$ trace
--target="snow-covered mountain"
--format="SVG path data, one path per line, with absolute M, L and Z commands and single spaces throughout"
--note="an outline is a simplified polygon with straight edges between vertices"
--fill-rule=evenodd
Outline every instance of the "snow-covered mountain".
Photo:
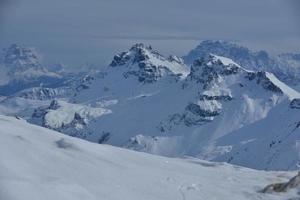
M 258 51 L 256 52 L 249 49 L 236 43 L 228 41 L 216 40 L 205 40 L 200 43 L 196 48 L 190 51 L 187 55 L 183 57 L 186 63 L 192 64 L 194 60 L 208 55 L 211 53 L 221 56 L 227 57 L 235 61 L 235 62 L 248 69 L 257 70 L 262 70 L 271 72 L 276 75 L 279 79 L 288 84 L 295 86 L 299 86 L 300 68 L 300 63 L 299 54 L 290 54 L 292 53 L 281 54 L 277 56 L 273 56 L 269 55 L 266 51 Z
M 24 89 L 41 86 L 50 87 L 57 87 L 63 84 L 66 79 L 67 74 L 64 74 L 53 71 L 49 71 L 45 66 L 44 68 L 40 62 L 38 54 L 34 49 L 21 46 L 14 44 L 8 48 L 4 50 L 0 57 L 0 74 L 1 72 L 0 81 L 0 95 L 11 95 Z
M 121 67 L 125 70 L 124 75 L 125 78 L 132 76 L 136 76 L 140 82 L 147 83 L 151 83 L 155 82 L 159 79 L 169 75 L 173 76 L 177 76 L 183 78 L 187 76 L 189 72 L 188 67 L 184 64 L 182 59 L 176 56 L 171 55 L 168 59 L 158 53 L 157 51 L 153 50 L 151 46 L 148 47 L 143 44 L 135 44 L 129 51 L 125 52 L 115 55 L 113 60 L 110 65 L 110 67 Z
M 277 200 L 294 199 L 299 198 L 299 189 L 295 188 L 282 193 L 262 193 L 263 188 L 270 184 L 288 181 L 297 172 L 272 172 L 258 171 L 222 163 L 215 163 L 194 159 L 178 159 L 162 157 L 131 151 L 106 145 L 95 144 L 67 136 L 51 130 L 29 124 L 23 120 L 12 117 L 0 116 L 0 159 L 0 199 L 11 200 L 37 199 L 52 200 L 106 199 L 117 200 L 122 199 L 126 200 L 179 199 L 225 199 L 231 199 L 244 200 L 248 199 Z
M 227 58 L 212 55 L 207 59 L 197 60 L 192 67 L 190 75 L 184 84 L 184 88 L 187 92 L 182 92 L 179 96 L 184 96 L 195 88 L 195 82 L 199 88 L 194 98 L 194 102 L 182 103 L 186 107 L 181 107 L 183 111 L 170 114 L 166 120 L 161 122 L 159 128 L 164 133 L 160 136 L 150 137 L 142 134 L 135 137 L 126 146 L 130 148 L 162 155 L 173 156 L 184 155 L 195 156 L 203 159 L 224 161 L 259 169 L 298 169 L 299 157 L 298 143 L 299 137 L 298 121 L 299 112 L 297 105 L 299 93 L 287 86 L 270 73 L 261 71 L 257 72 L 246 70 Z
M 174 56 L 166 58 L 151 48 L 138 43 L 126 52 L 116 55 L 110 65 L 97 75 L 86 77 L 84 87 L 76 91 L 72 97 L 68 99 L 42 101 L 40 108 L 28 106 L 33 113 L 31 116 L 25 115 L 30 122 L 71 135 L 99 143 L 105 143 L 160 155 L 171 156 L 194 156 L 202 159 L 224 161 L 260 169 L 296 169 L 300 160 L 296 146 L 297 133 L 289 137 L 291 131 L 298 132 L 297 125 L 298 110 L 297 105 L 299 93 L 285 85 L 269 72 L 247 70 L 230 59 L 212 54 L 206 55 L 196 60 L 190 68 L 185 65 L 182 60 Z M 269 122 L 273 120 L 279 121 L 271 127 Z M 274 140 L 281 141 L 270 147 Z M 248 154 L 259 157 L 253 160 Z M 292 156 L 286 157 L 285 150 Z M 11 101 L 6 100 L 8 108 Z M 255 146 L 252 150 L 250 140 Z M 244 132 L 252 133 L 248 137 Z M 240 150 L 247 147 L 248 151 Z M 268 129 L 273 131 L 267 134 Z M 255 133 L 250 132 L 255 129 Z M 231 138 L 233 134 L 237 136 Z
M 127 51 L 116 55 L 109 66 L 105 67 L 102 71 L 71 80 L 67 86 L 56 88 L 49 88 L 41 87 L 24 90 L 8 97 L 0 102 L 0 112 L 7 115 L 17 115 L 23 117 L 30 122 L 70 135 L 98 143 L 105 143 L 149 153 L 173 157 L 193 156 L 201 159 L 223 161 L 258 169 L 277 170 L 282 169 L 286 170 L 297 169 L 300 161 L 298 144 L 299 136 L 299 122 L 300 94 L 279 80 L 273 74 L 254 67 L 250 69 L 228 58 L 214 54 L 208 54 L 204 53 L 194 61 L 190 67 L 184 64 L 183 60 L 175 56 L 165 57 L 153 49 L 142 44 L 136 44 Z

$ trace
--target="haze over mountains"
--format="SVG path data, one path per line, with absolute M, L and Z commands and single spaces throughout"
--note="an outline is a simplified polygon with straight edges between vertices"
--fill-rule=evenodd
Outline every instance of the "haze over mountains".
M 55 68 L 43 67 L 36 53 L 31 49 L 14 45 L 7 49 L 2 57 L 2 73 L 6 78 L 1 84 L 0 92 L 1 96 L 0 112 L 5 115 L 18 115 L 29 122 L 97 143 L 104 143 L 150 153 L 173 157 L 190 156 L 213 161 L 222 161 L 258 169 L 286 170 L 297 169 L 300 160 L 298 144 L 299 136 L 299 124 L 300 95 L 295 89 L 299 88 L 300 61 L 298 53 L 283 54 L 273 57 L 264 51 L 254 52 L 240 45 L 228 41 L 211 40 L 205 41 L 181 58 L 177 56 L 163 56 L 151 46 L 136 44 L 127 51 L 115 55 L 110 65 L 82 73 L 71 73 L 59 67 Z
M 300 200 L 300 31 L 299 20 L 300 0 L 295 0 L 228 0 L 224 1 L 210 0 L 153 0 L 149 1 L 133 0 L 50 0 L 0 0 L 0 200 L 170 200 L 200 200 L 204 199 L 229 200 Z

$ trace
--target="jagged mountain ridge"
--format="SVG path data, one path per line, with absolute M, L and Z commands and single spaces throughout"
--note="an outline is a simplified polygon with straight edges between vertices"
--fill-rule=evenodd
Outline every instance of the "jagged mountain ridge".
M 79 137 L 95 142 L 106 143 L 161 155 L 172 156 L 194 156 L 210 160 L 228 161 L 228 157 L 235 147 L 231 144 L 223 145 L 216 145 L 224 138 L 240 129 L 265 119 L 272 110 L 282 106 L 289 110 L 291 100 L 299 98 L 299 94 L 287 86 L 270 73 L 262 71 L 252 71 L 244 68 L 227 58 L 211 54 L 196 60 L 192 66 L 188 75 L 182 77 L 181 73 L 176 74 L 173 70 L 168 68 L 170 61 L 164 58 L 153 50 L 142 45 L 135 45 L 127 52 L 118 54 L 107 68 L 101 73 L 102 75 L 90 82 L 87 89 L 80 91 L 73 97 L 71 101 L 91 107 L 89 109 L 101 108 L 107 110 L 107 114 L 96 117 L 88 120 L 88 123 L 80 123 L 86 120 L 79 115 L 71 114 L 73 119 L 69 120 L 69 124 L 62 124 L 58 127 L 45 126 L 74 136 Z M 279 169 L 286 167 L 271 162 L 256 166 L 251 164 L 251 167 L 263 169 Z M 248 162 L 239 163 L 239 160 L 233 158 L 230 162 L 247 166 Z M 35 115 L 42 120 L 48 119 L 47 115 Z M 46 107 L 42 113 L 47 113 L 52 110 L 58 110 Z M 296 162 L 289 167 L 293 170 L 296 166 Z M 264 157 L 270 157 L 269 153 L 265 152 Z M 40 123 L 40 125 L 47 124 L 47 120 Z M 182 69 L 188 70 L 183 63 Z M 76 127 L 79 123 L 81 128 Z
M 176 75 L 179 77 L 186 77 L 189 72 L 188 67 L 184 64 L 182 59 L 176 56 L 170 56 L 167 59 L 158 53 L 157 51 L 153 50 L 151 46 L 146 46 L 143 44 L 135 44 L 129 51 L 116 55 L 110 65 L 112 67 L 122 66 L 126 66 L 130 69 L 124 74 L 125 78 L 131 75 L 137 76 L 140 82 L 149 83 L 155 82 L 166 74 L 172 75 Z
M 201 59 L 195 62 L 189 75 L 190 79 L 202 85 L 204 89 L 198 96 L 198 101 L 188 105 L 183 113 L 177 113 L 171 116 L 161 129 L 165 132 L 170 132 L 172 136 L 166 135 L 159 137 L 151 137 L 140 135 L 133 137 L 127 147 L 129 148 L 158 154 L 175 155 L 186 155 L 196 156 L 204 159 L 230 162 L 254 168 L 265 169 L 286 169 L 297 168 L 299 160 L 298 155 L 298 150 L 294 149 L 297 144 L 298 121 L 299 113 L 296 106 L 299 98 L 299 93 L 282 83 L 272 74 L 265 72 L 257 72 L 246 70 L 228 59 L 222 57 L 214 56 L 212 60 Z M 183 137 L 174 136 L 173 133 L 177 131 L 176 128 L 184 132 L 189 132 Z M 171 149 L 177 149 L 177 153 L 166 151 L 166 146 L 171 144 L 174 145 Z M 187 131 L 182 124 L 188 127 L 194 127 L 194 129 Z M 196 70 L 199 66 L 201 70 Z M 228 80 L 224 79 L 228 75 Z M 286 156 L 288 151 L 290 156 Z M 244 93 L 245 89 L 249 92 Z M 250 144 L 254 144 L 252 148 Z
M 6 101 L 5 106 L 14 105 L 25 105 L 21 99 L 26 99 L 27 110 L 20 110 L 20 114 L 31 122 L 77 137 L 83 138 L 90 141 L 109 144 L 166 156 L 193 156 L 209 160 L 218 160 L 260 169 L 296 169 L 298 160 L 297 152 L 294 148 L 295 140 L 287 139 L 278 144 L 274 152 L 264 148 L 270 144 L 275 137 L 268 134 L 263 134 L 269 126 L 268 119 L 280 120 L 275 125 L 276 134 L 280 137 L 290 132 L 289 127 L 293 127 L 297 122 L 298 110 L 297 112 L 299 94 L 276 78 L 273 74 L 263 71 L 249 70 L 227 58 L 213 54 L 209 54 L 197 59 L 189 69 L 178 57 L 172 56 L 166 58 L 151 48 L 138 43 L 128 50 L 115 56 L 111 64 L 95 75 L 88 75 L 75 84 L 76 86 L 71 96 L 62 98 L 58 101 L 52 99 L 32 98 L 32 95 L 23 95 Z M 256 146 L 257 151 L 253 151 L 252 156 L 261 155 L 260 163 L 253 163 L 248 154 L 239 150 L 249 143 L 251 139 L 242 137 L 241 129 L 251 132 L 251 126 L 260 134 L 254 135 L 259 142 Z M 284 165 L 279 161 L 285 157 L 276 151 L 285 143 L 289 143 L 287 149 L 292 155 Z M 285 115 L 277 118 L 273 116 L 274 110 L 284 110 Z M 238 135 L 235 139 L 227 139 L 233 134 Z M 262 123 L 261 127 L 256 129 L 256 123 Z M 289 117 L 288 112 L 294 113 Z M 287 129 L 280 129 L 280 127 L 287 127 Z
M 221 56 L 227 57 L 235 61 L 235 62 L 248 69 L 255 70 L 260 70 L 272 72 L 274 74 L 281 80 L 286 83 L 290 85 L 296 86 L 299 84 L 300 66 L 299 54 L 295 54 L 287 53 L 274 56 L 269 55 L 266 51 L 253 51 L 237 43 L 228 41 L 216 40 L 205 40 L 200 43 L 196 48 L 190 51 L 187 55 L 183 57 L 184 61 L 189 64 L 192 64 L 195 59 L 209 55 L 211 53 Z

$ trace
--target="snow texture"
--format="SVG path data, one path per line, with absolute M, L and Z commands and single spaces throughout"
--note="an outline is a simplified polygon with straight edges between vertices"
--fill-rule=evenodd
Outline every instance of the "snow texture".
M 12 117 L 0 116 L 0 195 L 0 199 L 7 200 L 78 200 L 85 199 L 94 200 L 99 199 L 122 200 L 152 200 L 157 199 L 172 200 L 176 199 L 183 200 L 215 199 L 234 200 L 260 199 L 265 200 L 279 200 L 290 199 L 299 197 L 297 188 L 279 194 L 273 193 L 267 194 L 259 192 L 267 185 L 276 182 L 286 182 L 297 172 L 270 172 L 258 171 L 222 163 L 215 163 L 194 159 L 178 159 L 162 157 L 127 150 L 105 145 L 94 144 L 89 142 L 67 136 L 51 130 L 29 124 L 23 120 Z

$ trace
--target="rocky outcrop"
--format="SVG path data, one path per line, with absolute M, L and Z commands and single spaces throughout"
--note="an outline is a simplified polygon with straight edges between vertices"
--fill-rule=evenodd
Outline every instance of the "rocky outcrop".
M 182 74 L 172 71 L 172 66 L 175 65 L 180 68 L 186 68 L 183 62 L 183 60 L 175 56 L 171 56 L 167 59 L 156 51 L 150 46 L 146 46 L 143 44 L 137 44 L 132 47 L 127 52 L 123 52 L 114 56 L 113 60 L 110 65 L 112 67 L 126 67 L 127 69 L 123 74 L 125 78 L 129 78 L 129 77 L 133 76 L 138 78 L 139 82 L 146 83 L 153 83 L 166 76 L 171 76 L 177 78 L 183 75 Z
M 82 77 L 76 84 L 77 84 L 76 87 L 76 92 L 78 92 L 82 90 L 89 89 L 89 87 L 92 83 L 95 78 L 92 76 L 90 75 L 86 75 Z
M 297 175 L 292 178 L 287 182 L 281 183 L 277 183 L 271 184 L 265 187 L 261 192 L 264 193 L 274 193 L 274 192 L 278 193 L 282 192 L 286 192 L 291 189 L 298 188 L 300 185 L 300 171 Z
M 203 57 L 194 61 L 193 65 L 191 67 L 191 71 L 188 78 L 199 83 L 203 83 L 206 88 L 212 81 L 217 79 L 221 76 L 227 76 L 231 75 L 236 74 L 241 70 L 240 66 L 239 66 L 233 62 L 231 63 L 223 63 L 220 59 L 220 57 L 211 54 L 206 57 Z
M 218 105 L 214 105 L 214 103 L 217 104 L 217 102 L 207 102 L 207 103 L 212 105 L 215 106 L 215 107 L 211 109 L 204 106 L 206 105 L 202 104 L 199 104 L 201 105 L 194 103 L 190 103 L 185 109 L 184 118 L 184 122 L 186 126 L 200 125 L 206 122 L 212 121 L 214 118 L 216 116 L 220 114 L 221 110 L 222 109 L 218 108 L 217 109 Z
M 267 76 L 267 72 L 261 71 L 257 71 L 259 72 L 247 72 L 246 78 L 251 81 L 257 81 L 255 82 L 260 85 L 265 89 L 274 92 L 279 93 L 283 93 L 280 88 L 273 83 Z
M 297 99 L 293 99 L 290 104 L 290 107 L 293 109 L 300 109 L 300 99 L 296 98 Z

